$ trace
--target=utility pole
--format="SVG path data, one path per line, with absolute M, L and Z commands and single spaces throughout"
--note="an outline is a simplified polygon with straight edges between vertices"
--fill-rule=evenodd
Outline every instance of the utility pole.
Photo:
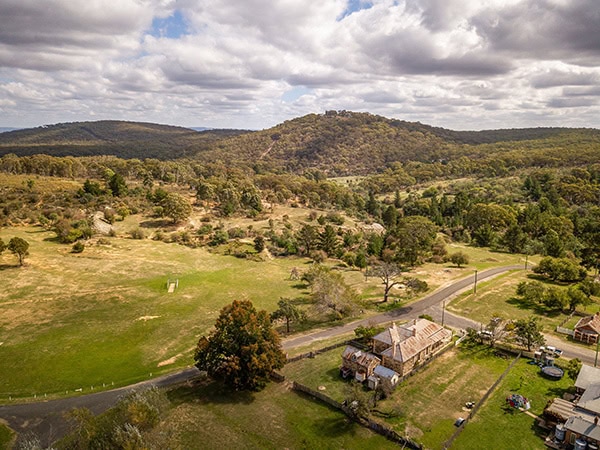
M 474 286 L 473 293 L 476 294 L 477 290 L 477 277 L 478 273 L 477 269 L 475 269 Z
M 600 342 L 599 336 L 597 336 L 596 339 L 597 339 L 596 346 L 596 351 L 594 367 L 597 367 L 598 358 L 598 354 Z
M 446 301 L 444 299 L 443 303 L 442 316 L 442 326 L 444 326 L 445 318 L 445 305 Z
M 528 266 L 528 254 L 526 254 L 525 266 L 525 270 L 527 270 Z

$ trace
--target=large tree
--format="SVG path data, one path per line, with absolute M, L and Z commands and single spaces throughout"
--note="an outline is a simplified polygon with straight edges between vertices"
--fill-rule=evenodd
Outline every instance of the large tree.
M 21 238 L 17 237 L 11 238 L 7 247 L 11 252 L 17 256 L 19 262 L 19 266 L 22 266 L 24 262 L 24 258 L 30 253 L 28 251 L 29 247 L 29 243 L 25 240 Z
M 430 252 L 435 241 L 437 229 L 436 225 L 427 218 L 419 216 L 404 217 L 399 223 L 398 227 L 387 237 L 392 244 L 396 254 L 396 259 L 399 263 L 414 266 L 426 253 Z
M 285 357 L 281 348 L 279 335 L 273 330 L 271 321 L 267 312 L 263 310 L 257 311 L 250 300 L 237 300 L 222 309 L 216 322 L 214 331 L 207 337 L 201 337 L 197 345 L 194 358 L 198 369 L 206 371 L 213 378 L 222 380 L 225 384 L 237 390 L 259 390 L 265 386 L 269 376 L 273 370 L 282 368 L 285 362 Z
M 339 272 L 335 272 L 325 269 L 316 270 L 310 282 L 311 292 L 311 297 L 314 303 L 314 307 L 317 313 L 323 315 L 331 315 L 335 319 L 341 319 L 352 314 L 356 308 L 358 300 L 356 292 L 349 286 L 345 282 L 342 276 Z
M 521 345 L 525 346 L 529 352 L 534 345 L 540 345 L 544 344 L 545 340 L 542 332 L 542 328 L 538 317 L 531 316 L 530 318 L 517 320 L 514 324 L 515 325 L 514 332 L 516 341 Z
M 306 314 L 299 307 L 293 304 L 291 300 L 286 298 L 283 298 L 278 301 L 278 309 L 274 311 L 271 315 L 272 320 L 284 319 L 286 323 L 286 330 L 288 334 L 290 331 L 290 323 L 298 321 L 299 322 L 305 320 Z
M 171 218 L 176 223 L 186 219 L 192 214 L 192 207 L 189 201 L 183 196 L 177 193 L 169 193 L 161 200 L 161 205 L 163 208 L 164 215 Z
M 382 262 L 374 267 L 372 270 L 372 274 L 373 274 L 381 279 L 384 286 L 384 296 L 383 301 L 384 303 L 388 301 L 390 290 L 395 286 L 401 284 L 401 281 L 396 278 L 402 273 L 402 268 L 399 266 L 393 263 Z

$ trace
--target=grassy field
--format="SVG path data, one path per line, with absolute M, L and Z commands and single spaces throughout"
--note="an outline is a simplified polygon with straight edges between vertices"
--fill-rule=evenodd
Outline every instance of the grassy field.
M 235 299 L 244 298 L 251 299 L 258 308 L 273 310 L 280 297 L 299 295 L 289 278 L 291 267 L 305 262 L 297 259 L 281 259 L 258 262 L 211 254 L 204 250 L 148 240 L 109 238 L 88 246 L 82 254 L 70 254 L 70 247 L 53 242 L 54 233 L 35 228 L 1 229 L 0 235 L 6 243 L 12 236 L 20 236 L 30 243 L 30 254 L 24 267 L 17 267 L 15 257 L 6 251 L 0 258 L 3 288 L 0 292 L 0 383 L 0 398 L 58 393 L 82 388 L 84 393 L 104 385 L 125 384 L 190 364 L 193 347 L 199 337 L 210 329 L 221 308 Z M 166 283 L 169 279 L 179 278 L 179 288 L 172 294 L 167 294 Z
M 138 240 L 126 238 L 141 218 L 130 217 L 116 225 L 118 237 L 96 238 L 86 242 L 84 253 L 71 253 L 71 246 L 57 243 L 52 232 L 36 227 L 15 227 L 0 230 L 0 237 L 6 242 L 13 236 L 22 237 L 30 243 L 30 255 L 26 258 L 24 267 L 17 267 L 15 256 L 7 252 L 0 256 L 0 273 L 4 282 L 0 297 L 0 402 L 12 398 L 71 395 L 127 384 L 190 365 L 193 348 L 199 336 L 208 332 L 222 307 L 235 299 L 249 299 L 259 308 L 272 311 L 281 297 L 297 298 L 308 294 L 305 285 L 288 279 L 292 267 L 306 268 L 309 260 L 300 258 L 264 258 L 258 261 L 214 254 L 207 251 L 148 239 Z M 473 266 L 458 268 L 447 265 L 425 265 L 406 274 L 427 280 L 430 290 L 468 275 L 473 267 L 511 264 L 519 260 L 518 256 L 459 246 L 470 255 Z M 345 279 L 361 295 L 366 316 L 381 310 L 381 280 L 355 270 L 342 270 Z M 306 221 L 310 211 L 305 209 L 277 207 L 274 216 L 275 221 Z M 239 220 L 234 226 L 268 228 L 268 221 Z M 167 279 L 179 279 L 179 287 L 172 295 L 166 292 Z M 412 301 L 402 291 L 396 294 L 403 304 Z M 348 227 L 357 225 L 349 220 Z
M 540 315 L 545 332 L 554 330 L 556 326 L 566 319 L 568 315 L 555 311 L 549 311 L 539 305 L 528 304 L 520 300 L 516 295 L 516 290 L 519 283 L 523 281 L 529 281 L 530 272 L 520 271 L 515 271 L 497 277 L 489 281 L 478 284 L 477 294 L 470 291 L 462 294 L 448 304 L 447 309 L 458 314 L 478 321 L 485 324 L 494 316 L 498 316 L 508 319 L 518 320 L 533 315 Z
M 177 440 L 177 448 L 196 449 L 214 448 L 269 449 L 283 448 L 294 449 L 390 449 L 398 447 L 384 438 L 348 420 L 344 414 L 309 398 L 289 390 L 286 383 L 270 383 L 265 390 L 258 393 L 239 392 L 233 393 L 214 383 L 210 383 L 197 387 L 186 387 L 170 392 L 169 396 L 175 405 L 157 431 L 167 431 L 173 433 Z
M 547 401 L 555 397 L 561 397 L 563 392 L 573 385 L 573 381 L 565 377 L 558 381 L 549 380 L 539 375 L 539 367 L 527 364 L 527 359 L 521 359 L 513 368 L 472 420 L 468 423 L 453 445 L 453 449 L 477 450 L 482 448 L 495 449 L 515 449 L 530 450 L 546 448 L 543 440 L 549 432 L 541 429 L 537 426 L 534 418 L 508 406 L 505 400 L 507 396 L 513 393 L 520 394 L 529 399 L 531 403 L 531 413 L 541 415 Z

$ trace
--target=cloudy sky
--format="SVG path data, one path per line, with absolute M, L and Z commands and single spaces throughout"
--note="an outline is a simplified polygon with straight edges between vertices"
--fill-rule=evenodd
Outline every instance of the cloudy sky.
M 119 0 L 0 0 L 0 126 L 24 127 L 81 120 L 119 119 L 191 126 L 261 129 L 308 113 L 342 109 L 367 112 L 454 129 L 479 129 L 542 126 L 583 126 L 600 128 L 600 0 Z

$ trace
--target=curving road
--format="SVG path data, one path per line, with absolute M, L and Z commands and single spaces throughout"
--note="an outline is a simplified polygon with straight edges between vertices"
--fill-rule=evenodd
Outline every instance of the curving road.
M 0 406 L 0 418 L 21 435 L 28 432 L 35 433 L 41 440 L 43 445 L 48 445 L 63 435 L 67 430 L 68 425 L 65 420 L 63 414 L 71 409 L 85 407 L 98 414 L 113 406 L 120 397 L 135 388 L 155 386 L 164 387 L 187 381 L 198 374 L 197 368 L 189 368 L 182 371 L 126 387 L 78 397 L 67 398 L 42 402 Z M 408 306 L 340 326 L 283 340 L 283 349 L 287 350 L 314 342 L 345 334 L 350 333 L 359 325 L 379 324 L 396 320 L 408 320 L 416 318 L 424 312 L 435 317 L 441 313 L 441 303 L 474 285 L 475 273 L 473 275 L 441 288 Z M 489 269 L 478 273 L 477 278 L 478 282 L 511 270 L 523 269 L 522 264 Z M 445 316 L 447 325 L 465 328 L 473 322 L 445 312 Z

